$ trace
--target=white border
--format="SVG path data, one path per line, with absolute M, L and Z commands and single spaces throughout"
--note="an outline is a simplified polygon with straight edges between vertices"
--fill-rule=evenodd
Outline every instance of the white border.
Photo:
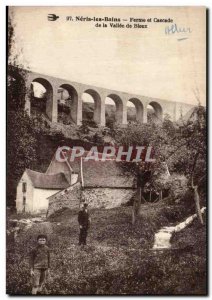
M 5 217 L 6 209 L 5 202 L 6 196 L 5 192 L 6 172 L 6 134 L 5 136 L 6 128 L 6 100 L 5 85 L 6 71 L 5 73 L 6 65 L 6 50 L 5 52 L 6 44 L 6 6 L 78 6 L 205 6 L 211 10 L 211 5 L 209 1 L 203 0 L 199 1 L 189 0 L 172 0 L 174 1 L 145 0 L 141 1 L 137 0 L 111 0 L 105 1 L 93 0 L 89 1 L 83 0 L 60 0 L 62 1 L 54 0 L 9 0 L 1 0 L 0 5 L 0 42 L 1 40 L 0 55 L 1 76 L 0 85 L 0 99 L 1 103 L 0 116 L 0 155 L 1 159 L 0 176 L 1 197 L 0 198 L 1 202 L 0 211 L 0 228 L 2 232 L 0 242 L 0 255 L 1 259 L 0 278 L 0 295 L 1 299 L 5 299 L 9 297 L 5 293 L 5 287 L 6 283 L 5 276 L 6 261 L 5 248 L 5 224 L 6 220 Z M 211 145 L 211 122 L 208 129 L 210 133 L 209 135 L 210 147 Z M 208 187 L 212 186 L 211 176 L 208 183 Z M 211 279 L 211 275 L 209 278 L 209 291 L 210 293 Z M 211 31 L 209 27 L 209 42 L 211 38 Z M 53 298 L 56 299 L 62 299 L 61 295 Z M 211 105 L 208 112 L 211 117 Z M 211 269 L 211 259 L 209 259 L 210 265 L 210 271 Z M 211 160 L 209 164 L 211 171 Z M 211 205 L 209 214 L 211 215 Z M 133 297 L 125 297 L 125 299 L 131 298 Z M 203 297 L 194 297 L 198 299 Z M 211 101 L 208 98 L 208 103 Z M 208 199 L 210 203 L 209 197 L 210 193 L 209 194 Z M 185 299 L 188 297 L 181 297 Z M 109 298 L 115 298 L 114 296 Z M 155 298 L 154 296 L 149 298 Z M 211 50 L 209 54 L 211 54 Z M 211 240 L 210 245 L 211 247 Z

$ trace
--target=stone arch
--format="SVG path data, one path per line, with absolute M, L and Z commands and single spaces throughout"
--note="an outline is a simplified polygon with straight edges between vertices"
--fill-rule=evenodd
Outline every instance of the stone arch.
M 76 125 L 77 123 L 77 116 L 78 98 L 78 94 L 76 90 L 72 85 L 68 84 L 63 84 L 59 86 L 58 93 L 60 88 L 67 91 L 68 95 L 68 97 L 67 99 L 63 99 L 64 101 L 65 102 L 61 102 L 62 99 L 58 99 L 58 121 L 60 116 L 61 111 L 60 112 L 59 105 L 62 104 L 61 109 L 63 105 L 68 108 L 63 111 L 67 112 L 67 118 L 66 123 L 69 124 L 69 122 L 73 121 Z
M 31 89 L 33 83 L 36 82 L 42 85 L 45 89 L 46 90 L 45 95 L 45 111 L 50 120 L 52 120 L 53 101 L 53 88 L 51 84 L 47 79 L 39 77 L 35 78 L 34 78 L 31 83 Z M 32 102 L 32 98 L 31 96 L 31 100 Z M 31 104 L 32 106 L 32 103 Z
M 118 95 L 114 94 L 110 94 L 105 98 L 109 98 L 113 100 L 115 104 L 116 109 L 115 114 L 115 121 L 120 124 L 124 123 L 123 122 L 123 102 L 122 100 Z
M 137 98 L 131 98 L 127 101 L 133 103 L 135 107 L 136 113 L 136 121 L 140 122 L 138 123 L 143 123 L 143 121 L 144 107 L 141 101 Z
M 163 111 L 162 107 L 158 102 L 154 101 L 151 102 L 147 104 L 150 105 L 153 109 L 154 110 L 153 113 L 153 121 L 157 123 L 162 121 L 163 117 Z M 149 114 L 148 113 L 148 118 L 150 118 Z
M 86 89 L 83 93 L 83 94 L 87 94 L 89 95 L 93 98 L 94 104 L 93 115 L 92 119 L 98 124 L 102 123 L 101 122 L 101 107 L 102 109 L 101 102 L 101 98 L 98 92 L 93 89 Z

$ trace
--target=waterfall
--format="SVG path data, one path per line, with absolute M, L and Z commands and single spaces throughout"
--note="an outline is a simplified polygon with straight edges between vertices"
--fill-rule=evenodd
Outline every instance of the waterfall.
M 162 249 L 167 249 L 171 247 L 170 238 L 171 240 L 172 235 L 174 232 L 178 232 L 180 231 L 190 224 L 197 216 L 197 214 L 194 214 L 186 219 L 184 222 L 182 222 L 175 226 L 165 227 L 164 227 L 158 231 L 155 235 L 153 250 Z M 203 213 L 206 209 L 206 207 L 204 207 L 201 209 L 201 213 Z

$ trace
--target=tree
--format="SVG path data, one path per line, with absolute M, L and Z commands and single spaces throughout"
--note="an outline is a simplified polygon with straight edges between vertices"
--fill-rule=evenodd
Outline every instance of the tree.
M 171 122 L 168 117 L 160 124 L 149 123 L 147 124 L 131 123 L 125 128 L 118 128 L 114 127 L 112 133 L 114 139 L 118 145 L 135 146 L 152 146 L 154 150 L 154 156 L 156 159 L 156 163 L 149 165 L 144 163 L 144 171 L 140 172 L 137 169 L 128 163 L 128 172 L 130 170 L 139 177 L 143 177 L 146 169 L 151 170 L 151 177 L 147 180 L 150 190 L 158 190 L 159 194 L 167 185 L 170 186 L 170 181 L 175 179 L 176 176 L 171 177 L 167 182 L 163 175 L 157 174 L 157 169 L 161 169 L 164 163 L 170 172 L 185 176 L 189 181 L 189 185 L 192 189 L 194 193 L 194 199 L 198 215 L 201 222 L 200 213 L 200 205 L 199 186 L 204 184 L 206 169 L 206 115 L 205 108 L 199 105 L 193 110 L 193 112 L 188 121 L 184 121 L 180 124 Z M 139 186 L 140 190 L 140 196 L 137 197 L 134 204 L 133 213 L 133 223 L 138 214 L 144 186 Z
M 170 126 L 166 125 L 166 120 L 160 124 L 156 124 L 152 122 L 145 124 L 136 123 L 136 122 L 128 124 L 126 128 L 114 127 L 112 133 L 117 145 L 123 145 L 127 148 L 130 146 L 142 146 L 146 147 L 151 146 L 153 149 L 154 154 L 154 158 L 156 158 L 156 163 L 150 163 L 144 162 L 136 164 L 131 164 L 127 163 L 123 165 L 127 171 L 131 171 L 137 178 L 137 184 L 138 190 L 137 195 L 135 198 L 132 214 L 132 222 L 134 223 L 137 215 L 139 214 L 141 203 L 145 201 L 144 194 L 144 188 L 147 182 L 154 181 L 154 185 L 151 186 L 151 189 L 155 189 L 156 187 L 160 190 L 160 194 L 162 197 L 161 188 L 161 181 L 158 176 L 153 177 L 155 171 L 164 163 L 167 150 L 167 146 L 170 142 L 171 134 L 172 136 L 171 130 L 168 131 L 173 123 L 169 122 Z M 145 157 L 145 149 L 143 155 L 143 160 Z
M 193 190 L 194 194 L 194 198 L 196 209 L 197 214 L 201 223 L 202 224 L 203 224 L 203 220 L 200 207 L 200 199 L 198 191 L 198 185 L 194 185 L 194 172 L 196 165 L 199 154 L 199 152 L 197 152 L 195 156 L 194 161 L 193 169 L 191 175 L 191 187 Z
M 193 191 L 194 200 L 197 214 L 201 223 L 203 223 L 202 215 L 200 209 L 200 201 L 199 188 L 202 183 L 205 190 L 206 168 L 206 155 L 207 151 L 206 136 L 206 109 L 199 104 L 194 110 L 189 120 L 181 125 L 181 135 L 176 144 L 177 149 L 170 157 L 170 161 L 174 166 L 175 170 L 180 170 L 189 180 L 189 185 Z
M 15 199 L 17 183 L 25 169 L 30 167 L 35 162 L 36 158 L 37 136 L 35 127 L 32 118 L 31 120 L 24 110 L 26 88 L 25 87 L 25 71 L 19 66 L 17 64 L 16 58 L 12 59 L 12 48 L 14 37 L 14 28 L 10 17 L 9 15 L 8 28 L 8 44 L 9 62 L 7 76 L 7 205 L 15 205 Z

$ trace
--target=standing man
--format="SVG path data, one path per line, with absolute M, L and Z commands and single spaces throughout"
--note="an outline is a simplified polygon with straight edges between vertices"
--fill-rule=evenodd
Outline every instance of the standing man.
M 78 220 L 80 229 L 79 240 L 79 245 L 86 245 L 87 232 L 90 224 L 90 220 L 87 208 L 88 204 L 86 203 L 85 203 L 81 205 L 80 210 L 78 214 Z

